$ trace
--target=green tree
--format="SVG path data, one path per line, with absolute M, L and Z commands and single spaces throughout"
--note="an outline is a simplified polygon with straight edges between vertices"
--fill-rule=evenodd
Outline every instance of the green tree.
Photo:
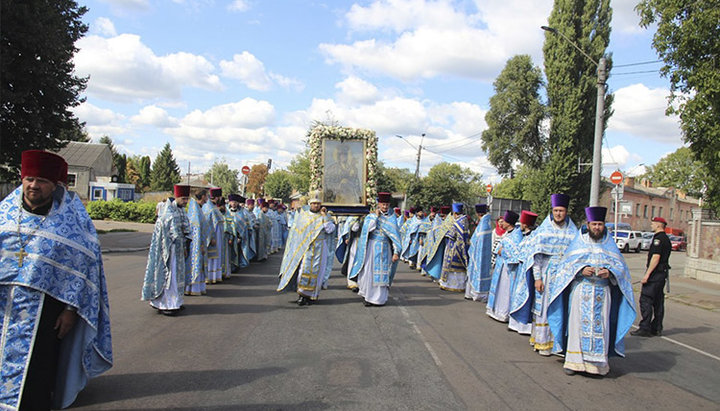
M 503 70 L 494 82 L 495 94 L 490 100 L 490 108 L 485 117 L 488 127 L 482 134 L 483 148 L 488 154 L 488 159 L 497 169 L 501 175 L 513 175 L 515 163 L 521 163 L 537 169 L 547 156 L 544 137 L 541 131 L 541 123 L 545 116 L 545 109 L 540 99 L 540 90 L 543 84 L 542 71 L 532 63 L 529 55 L 519 55 L 510 59 Z
M 670 105 L 667 110 L 667 114 L 679 114 L 683 137 L 707 171 L 705 178 L 706 191 L 705 198 L 710 206 L 720 212 L 720 75 L 720 9 L 716 0 L 642 0 L 636 8 L 641 17 L 641 25 L 647 27 L 657 23 L 657 30 L 653 39 L 653 46 L 665 64 L 661 71 L 663 75 L 669 78 L 671 87 Z
M 295 156 L 286 170 L 290 173 L 290 181 L 293 189 L 294 189 L 301 193 L 307 193 L 309 190 L 311 173 L 310 172 L 310 168 L 309 149 L 306 148 L 305 150 Z
M 217 161 L 212 165 L 210 170 L 203 175 L 206 181 L 211 181 L 214 186 L 222 188 L 223 194 L 226 196 L 232 193 L 238 193 L 238 189 L 239 185 L 238 180 L 239 174 L 239 170 L 230 169 L 228 165 L 224 159 L 222 159 Z
M 113 143 L 112 139 L 108 135 L 104 135 L 99 139 L 99 143 L 108 145 L 111 151 L 113 159 L 113 163 L 118 177 L 118 182 L 124 183 L 126 180 L 127 156 L 119 153 Z
M 457 164 L 442 162 L 432 167 L 429 171 L 428 176 L 424 177 L 418 184 L 412 184 L 409 189 L 408 197 L 411 203 L 427 207 L 431 206 L 448 205 L 454 201 L 469 204 L 474 204 L 480 195 L 482 188 L 481 175 Z
M 694 197 L 701 197 L 704 184 L 708 177 L 707 170 L 702 162 L 697 160 L 691 149 L 687 147 L 681 147 L 674 152 L 663 157 L 653 166 L 648 167 L 647 171 L 643 176 L 652 182 L 653 186 L 666 187 L 673 187 L 681 190 Z
M 597 65 L 574 47 L 561 33 L 572 41 L 595 61 L 604 56 L 609 40 L 612 11 L 609 0 L 556 0 L 548 24 L 559 33 L 547 32 L 543 49 L 547 85 L 548 109 L 551 120 L 548 141 L 549 156 L 538 173 L 536 180 L 541 186 L 534 188 L 530 198 L 534 207 L 546 211 L 550 206 L 550 194 L 558 192 L 567 193 L 571 199 L 570 212 L 573 218 L 580 219 L 589 197 L 591 170 L 587 168 L 577 171 L 578 158 L 586 161 L 592 159 L 594 135 L 597 91 Z M 609 119 L 612 95 L 606 95 L 604 117 Z M 612 60 L 606 55 L 608 70 L 612 67 Z
M 137 159 L 140 156 L 133 156 L 128 158 L 127 157 L 126 174 L 126 183 L 135 185 L 136 192 L 142 192 L 143 188 L 139 167 Z
M 291 174 L 285 170 L 277 170 L 268 175 L 265 180 L 264 185 L 265 192 L 270 196 L 274 198 L 280 198 L 285 202 L 289 202 L 293 189 L 291 182 Z
M 143 188 L 148 188 L 151 184 L 151 160 L 149 156 L 142 156 L 138 162 L 140 175 Z
M 173 156 L 171 148 L 169 143 L 168 142 L 158 154 L 153 164 L 151 172 L 151 189 L 154 191 L 172 191 L 174 185 L 180 181 L 180 170 Z
M 250 174 L 249 172 L 248 176 L 247 184 L 245 189 L 246 193 L 252 193 L 256 195 L 256 196 L 260 196 L 264 194 L 264 184 L 266 179 L 268 175 L 268 169 L 266 164 L 256 164 L 251 167 Z
M 75 43 L 88 31 L 88 26 L 81 21 L 88 9 L 71 0 L 28 0 L 22 1 L 2 0 L 0 16 L 0 71 L 2 75 L 0 81 L 0 147 L 0 180 L 17 179 L 22 151 L 29 149 L 57 150 L 65 146 L 69 140 L 86 141 L 83 125 L 70 110 L 85 100 L 79 96 L 86 87 L 87 79 L 75 77 L 73 57 L 77 50 Z
M 387 182 L 387 189 L 383 188 L 380 181 L 378 183 L 378 191 L 381 192 L 385 191 L 388 192 L 407 192 L 415 179 L 414 173 L 406 168 L 386 167 L 383 164 L 382 169 L 382 173 Z M 380 163 L 378 163 L 379 167 Z

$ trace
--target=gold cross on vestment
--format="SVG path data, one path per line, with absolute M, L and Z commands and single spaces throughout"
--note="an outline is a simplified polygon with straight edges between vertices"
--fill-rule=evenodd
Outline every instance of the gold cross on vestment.
M 22 267 L 23 265 L 23 261 L 25 256 L 30 255 L 27 253 L 23 251 L 25 250 L 21 247 L 19 252 L 14 253 L 18 258 L 18 268 Z

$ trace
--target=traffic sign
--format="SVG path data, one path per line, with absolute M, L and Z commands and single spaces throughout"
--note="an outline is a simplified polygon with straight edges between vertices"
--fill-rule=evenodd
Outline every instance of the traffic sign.
M 247 166 L 243 166 L 241 170 L 242 174 L 246 175 L 250 173 L 250 167 L 246 165 Z
M 487 193 L 491 193 L 493 188 L 492 184 L 488 184 L 487 183 L 486 188 Z
M 611 174 L 610 179 L 611 182 L 617 185 L 623 182 L 623 175 L 620 171 L 616 171 Z

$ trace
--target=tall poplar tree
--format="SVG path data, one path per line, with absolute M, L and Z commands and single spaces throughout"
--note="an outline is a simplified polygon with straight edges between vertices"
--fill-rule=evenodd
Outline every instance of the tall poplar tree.
M 549 19 L 549 26 L 559 33 L 547 32 L 543 48 L 549 113 L 551 120 L 548 139 L 549 157 L 545 162 L 531 193 L 533 208 L 537 210 L 547 210 L 550 206 L 550 194 L 562 191 L 571 197 L 571 215 L 577 219 L 582 219 L 584 207 L 588 205 L 591 176 L 591 169 L 587 167 L 578 170 L 578 161 L 587 162 L 592 161 L 597 91 L 597 65 L 573 46 L 561 33 L 597 62 L 605 55 L 607 62 L 607 72 L 612 66 L 611 59 L 604 54 L 609 42 L 612 12 L 609 0 L 556 0 Z M 606 95 L 604 116 L 606 120 L 611 112 L 612 95 Z
M 172 191 L 174 185 L 180 181 L 180 170 L 173 156 L 171 148 L 169 143 L 166 144 L 157 156 L 153 164 L 151 175 L 151 189 L 154 191 Z
M 80 7 L 74 0 L 2 0 L 0 7 L 0 74 L 0 153 L 0 181 L 18 178 L 21 152 L 28 149 L 39 149 L 56 150 L 65 146 L 69 140 L 86 141 L 83 125 L 70 110 L 84 100 L 79 96 L 86 87 L 87 78 L 75 77 L 73 57 L 76 51 L 75 43 L 87 32 L 88 26 L 82 22 L 82 17 L 87 11 L 86 7 Z
M 547 157 L 545 143 L 546 137 L 541 131 L 541 123 L 545 116 L 545 109 L 540 99 L 540 91 L 543 84 L 542 71 L 533 64 L 529 55 L 517 55 L 507 61 L 506 66 L 494 82 L 495 95 L 490 98 L 490 109 L 484 117 L 489 128 L 482 132 L 483 149 L 488 153 L 488 159 L 497 169 L 501 175 L 510 176 L 514 174 L 514 167 L 518 162 L 532 168 L 539 168 L 543 161 Z

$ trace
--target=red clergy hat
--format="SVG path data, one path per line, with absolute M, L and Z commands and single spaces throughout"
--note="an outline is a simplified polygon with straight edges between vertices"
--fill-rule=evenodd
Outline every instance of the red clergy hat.
M 25 150 L 21 156 L 21 178 L 30 177 L 37 177 L 46 179 L 55 183 L 59 182 L 66 183 L 67 179 L 67 164 L 63 158 L 56 154 L 40 150 Z
M 529 211 L 523 210 L 522 209 L 520 219 L 520 223 L 530 226 L 534 225 L 538 216 L 538 215 Z
M 174 184 L 174 195 L 176 198 L 185 197 L 189 197 L 190 195 L 190 186 L 188 185 L 180 185 L 176 184 L 175 186 Z

